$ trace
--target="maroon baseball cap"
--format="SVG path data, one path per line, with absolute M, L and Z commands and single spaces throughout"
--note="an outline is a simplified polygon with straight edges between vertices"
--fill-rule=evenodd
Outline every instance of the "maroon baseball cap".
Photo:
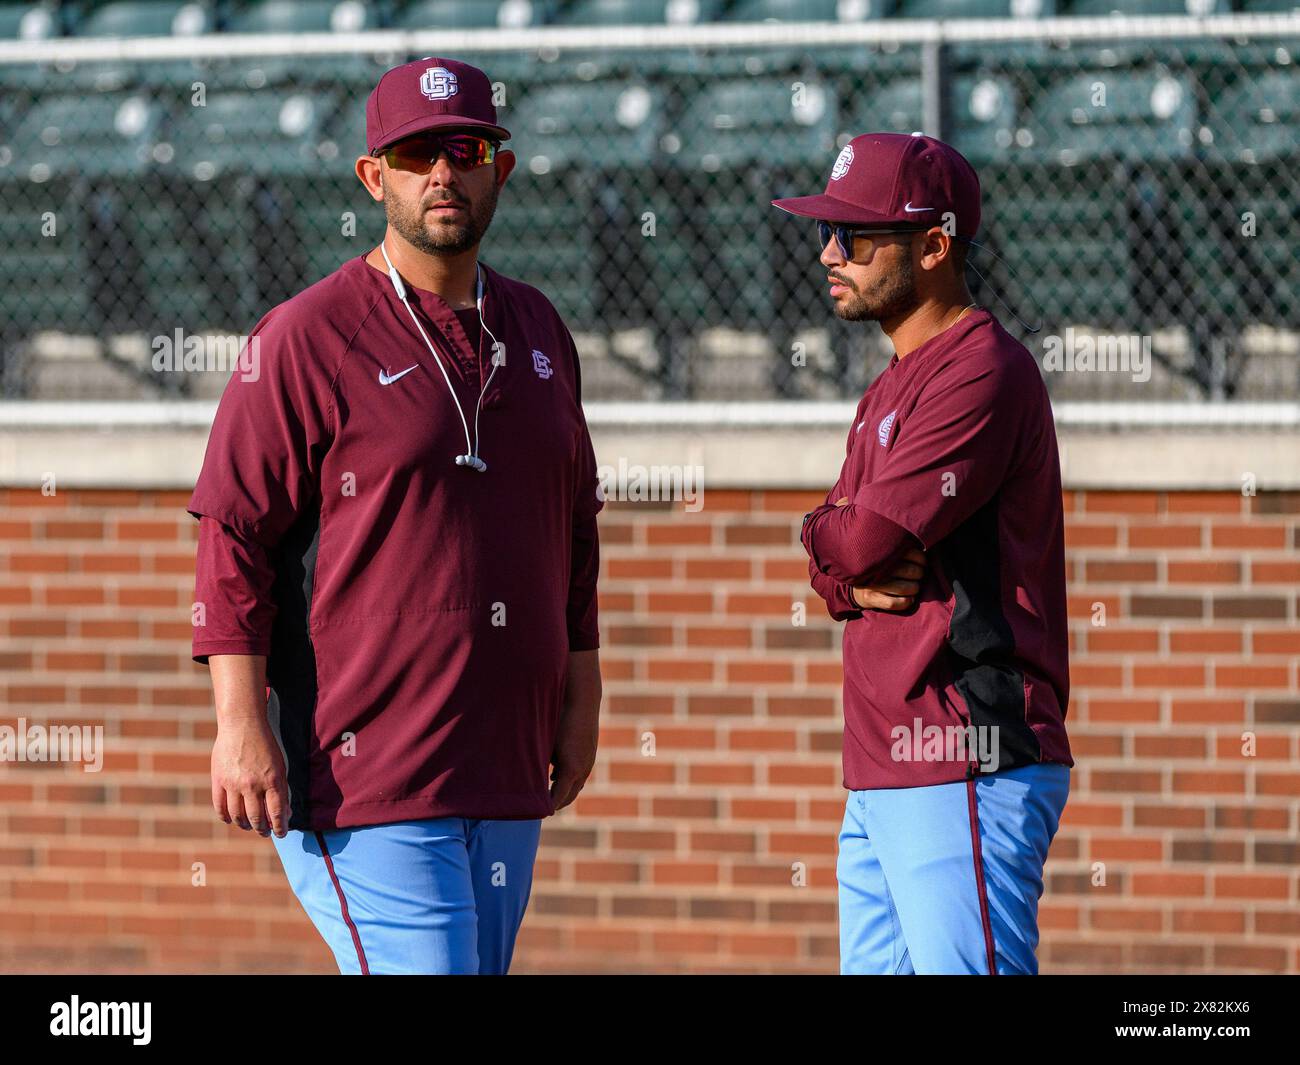
M 443 127 L 473 129 L 497 140 L 507 140 L 511 133 L 497 123 L 491 83 L 484 72 L 468 64 L 449 59 L 430 57 L 392 68 L 384 74 L 368 98 L 366 112 L 367 149 L 372 154 L 404 138 L 424 131 Z
M 794 214 L 830 222 L 867 225 L 904 224 L 942 226 L 951 213 L 955 236 L 974 237 L 980 224 L 981 192 L 978 177 L 969 162 L 951 146 L 928 136 L 890 133 L 868 133 L 856 137 L 843 147 L 835 161 L 824 194 L 775 200 L 772 205 Z

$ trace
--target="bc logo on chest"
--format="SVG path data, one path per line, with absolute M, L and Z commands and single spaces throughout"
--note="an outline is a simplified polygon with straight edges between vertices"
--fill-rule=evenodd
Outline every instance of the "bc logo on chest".
M 897 409 L 887 414 L 881 421 L 878 426 L 877 431 L 878 442 L 881 447 L 887 447 L 890 435 L 896 419 Z

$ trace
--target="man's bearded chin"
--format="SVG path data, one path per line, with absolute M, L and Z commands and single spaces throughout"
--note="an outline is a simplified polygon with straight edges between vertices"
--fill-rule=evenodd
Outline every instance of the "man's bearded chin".
M 880 321 L 904 316 L 916 307 L 918 300 L 911 257 L 903 254 L 899 259 L 896 270 L 882 276 L 866 290 L 851 286 L 854 295 L 842 304 L 835 304 L 835 313 L 842 319 L 848 321 Z
M 388 222 L 403 239 L 417 249 L 431 255 L 454 255 L 462 253 L 478 245 L 490 226 L 497 205 L 498 187 L 495 182 L 479 201 L 469 206 L 467 221 L 462 224 L 447 223 L 433 219 L 426 221 L 420 206 L 400 202 L 392 194 L 392 190 L 384 183 L 384 203 Z M 432 206 L 442 200 L 430 199 L 424 206 Z

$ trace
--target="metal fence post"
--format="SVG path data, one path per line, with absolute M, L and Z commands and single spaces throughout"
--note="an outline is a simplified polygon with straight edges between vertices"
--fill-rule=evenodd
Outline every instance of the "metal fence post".
M 943 38 L 939 37 L 922 43 L 921 50 L 921 72 L 923 111 L 923 131 L 927 135 L 941 140 L 945 139 L 948 129 L 948 80 L 945 67 L 947 51 Z

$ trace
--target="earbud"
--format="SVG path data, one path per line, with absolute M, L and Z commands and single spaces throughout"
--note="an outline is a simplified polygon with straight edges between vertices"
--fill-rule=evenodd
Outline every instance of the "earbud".
M 476 265 L 476 304 L 481 328 L 492 339 L 494 354 L 492 370 L 482 388 L 475 408 L 474 425 L 474 440 L 471 444 L 468 424 L 456 393 L 441 359 L 415 313 L 407 301 L 405 287 L 387 252 L 385 243 L 381 242 L 381 252 L 388 267 L 388 274 L 398 297 L 406 308 L 418 332 L 424 341 L 440 370 L 461 420 L 465 432 L 467 453 L 455 456 L 455 465 L 473 468 L 483 474 L 487 469 L 487 463 L 476 455 L 478 439 L 478 416 L 483 404 L 483 398 L 496 372 L 498 364 L 495 357 L 496 339 L 487 327 L 482 315 L 484 288 L 481 269 Z

